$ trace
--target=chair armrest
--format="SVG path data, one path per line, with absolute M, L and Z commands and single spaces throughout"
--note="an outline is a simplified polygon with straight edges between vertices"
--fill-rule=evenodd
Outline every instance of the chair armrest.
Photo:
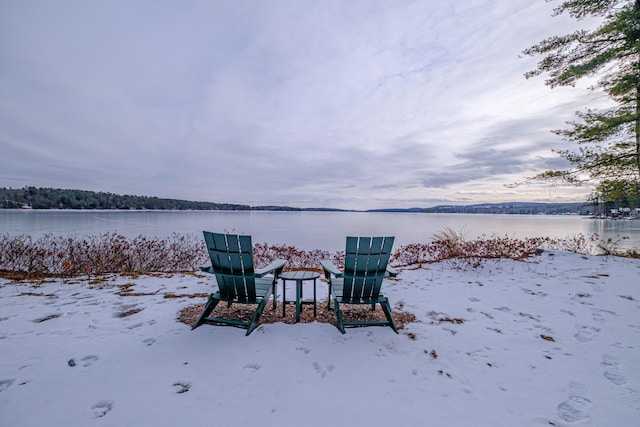
M 276 278 L 282 272 L 287 260 L 283 259 L 277 259 L 265 267 L 255 270 L 254 273 L 256 277 L 262 277 L 269 273 L 273 272 Z
M 274 271 L 276 276 L 281 273 L 287 261 L 283 259 L 279 259 L 274 261 L 267 266 L 263 268 L 255 270 L 254 273 L 256 277 L 262 277 Z M 210 261 L 198 267 L 201 272 L 213 273 L 212 264 Z
M 343 272 L 338 269 L 330 260 L 321 260 L 320 263 L 324 271 L 325 278 L 330 281 L 332 275 L 336 277 L 342 277 L 343 273 Z
M 208 262 L 199 266 L 199 270 L 203 272 L 212 273 L 213 273 L 211 260 Z
M 385 273 L 385 277 L 397 277 L 397 276 L 399 273 L 399 271 L 391 267 L 387 266 L 386 272 Z

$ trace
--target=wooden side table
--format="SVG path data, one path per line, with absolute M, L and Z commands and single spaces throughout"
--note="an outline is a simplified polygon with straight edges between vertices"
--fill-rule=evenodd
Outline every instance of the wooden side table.
M 288 271 L 280 274 L 278 277 L 283 280 L 283 318 L 285 315 L 286 305 L 289 303 L 296 303 L 296 322 L 299 322 L 301 309 L 302 304 L 313 304 L 314 310 L 314 318 L 316 315 L 316 279 L 320 277 L 319 273 L 312 271 Z M 304 281 L 309 281 L 313 279 L 313 301 L 303 301 L 302 285 Z M 296 283 L 296 300 L 286 301 L 286 280 L 294 280 Z

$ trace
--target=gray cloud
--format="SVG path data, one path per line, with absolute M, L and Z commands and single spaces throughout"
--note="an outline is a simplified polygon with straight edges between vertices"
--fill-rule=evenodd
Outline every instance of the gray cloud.
M 548 130 L 560 127 L 590 96 L 580 89 L 548 90 L 541 80 L 526 81 L 521 74 L 536 63 L 518 58 L 518 52 L 547 36 L 569 32 L 573 24 L 561 17 L 550 18 L 552 6 L 535 0 L 521 2 L 478 0 L 455 2 L 401 0 L 393 2 L 352 1 L 300 2 L 279 1 L 244 3 L 232 1 L 172 3 L 111 1 L 107 3 L 66 0 L 55 2 L 2 2 L 0 15 L 0 186 L 38 185 L 253 204 L 284 204 L 301 206 L 371 207 L 411 205 L 448 200 L 437 188 L 447 187 L 457 200 L 482 201 L 494 197 L 502 179 L 511 183 L 514 174 L 532 175 L 555 161 L 548 151 L 560 143 Z

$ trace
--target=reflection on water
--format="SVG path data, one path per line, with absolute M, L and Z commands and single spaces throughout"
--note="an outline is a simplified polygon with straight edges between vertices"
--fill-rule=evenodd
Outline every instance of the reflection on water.
M 25 234 L 38 238 L 47 233 L 80 237 L 110 232 L 115 232 L 131 237 L 142 235 L 154 237 L 165 237 L 175 233 L 199 234 L 204 230 L 252 234 L 254 242 L 294 245 L 302 249 L 322 249 L 334 251 L 343 249 L 345 235 L 396 235 L 395 247 L 411 243 L 428 242 L 434 234 L 448 227 L 464 234 L 468 239 L 496 235 L 514 238 L 537 237 L 566 237 L 581 233 L 587 235 L 597 233 L 603 239 L 624 236 L 630 238 L 622 241 L 624 248 L 640 248 L 640 221 L 606 220 L 585 219 L 575 216 L 451 214 L 386 213 L 340 212 L 274 212 L 214 211 L 82 211 L 0 210 L 0 232 L 12 235 Z

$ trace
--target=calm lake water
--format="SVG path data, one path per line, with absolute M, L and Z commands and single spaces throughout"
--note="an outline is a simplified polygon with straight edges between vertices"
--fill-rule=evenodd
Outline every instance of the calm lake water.
M 392 235 L 396 237 L 394 247 L 412 243 L 429 242 L 434 234 L 448 227 L 456 231 L 461 231 L 469 239 L 494 235 L 516 238 L 535 237 L 566 237 L 581 233 L 588 235 L 596 233 L 603 238 L 625 236 L 621 246 L 628 248 L 640 249 L 640 221 L 620 221 L 587 219 L 576 216 L 450 214 L 336 212 L 192 211 L 121 211 L 23 210 L 0 210 L 0 232 L 12 235 L 28 234 L 36 239 L 47 233 L 80 237 L 111 232 L 116 232 L 129 237 L 144 235 L 151 237 L 166 237 L 175 232 L 200 235 L 203 230 L 238 233 L 252 235 L 254 243 L 286 244 L 295 246 L 301 249 L 322 249 L 332 251 L 343 249 L 345 236 L 350 235 L 370 236 L 375 235 Z

